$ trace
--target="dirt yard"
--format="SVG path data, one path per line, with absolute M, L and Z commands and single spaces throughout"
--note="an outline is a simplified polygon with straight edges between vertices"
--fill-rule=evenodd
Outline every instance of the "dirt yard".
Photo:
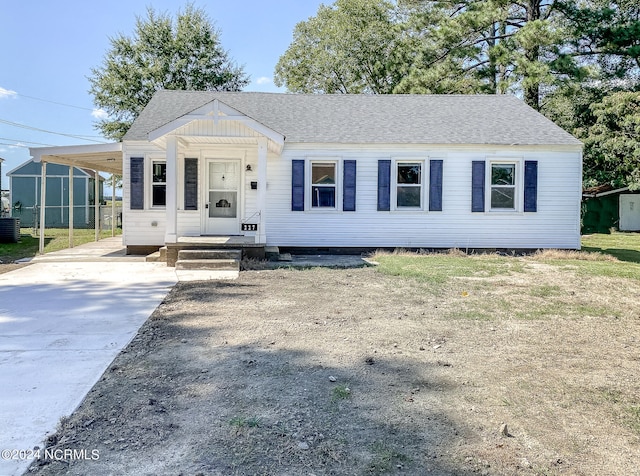
M 78 409 L 48 440 L 50 449 L 98 450 L 99 458 L 34 462 L 29 475 L 365 475 L 369 474 L 454 475 L 640 475 L 640 281 L 582 276 L 547 265 L 527 261 L 522 270 L 501 276 L 455 278 L 440 286 L 382 274 L 374 268 L 247 271 L 231 282 L 179 284 L 153 314 L 130 345 L 118 356 Z
M 0 263 L 0 274 L 2 274 L 22 268 L 29 265 L 28 264 L 28 263 L 21 264 L 9 263 Z

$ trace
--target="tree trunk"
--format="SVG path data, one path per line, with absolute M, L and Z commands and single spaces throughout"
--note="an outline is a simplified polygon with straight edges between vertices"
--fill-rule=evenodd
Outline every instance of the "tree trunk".
M 499 94 L 500 92 L 498 86 L 498 73 L 497 66 L 494 60 L 490 58 L 490 63 L 488 68 L 489 84 L 491 90 L 493 94 Z M 488 40 L 489 50 L 490 50 L 496 46 L 497 40 L 495 39 L 497 35 L 497 25 L 494 21 L 491 26 L 490 35 L 490 39 Z
M 527 104 L 537 110 L 540 110 L 540 105 L 539 92 L 540 86 L 539 82 L 530 83 L 528 80 L 527 84 L 524 88 L 524 99 Z M 526 23 L 537 20 L 541 18 L 541 0 L 528 0 L 526 7 Z M 540 50 L 539 46 L 535 46 L 525 50 L 525 57 L 528 63 L 534 63 L 539 60 Z

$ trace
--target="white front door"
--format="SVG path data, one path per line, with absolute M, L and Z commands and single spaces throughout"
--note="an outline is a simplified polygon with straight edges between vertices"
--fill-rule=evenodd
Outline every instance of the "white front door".
M 204 233 L 208 235 L 239 235 L 241 189 L 240 184 L 241 169 L 239 160 L 208 159 L 206 164 L 205 209 L 205 220 Z

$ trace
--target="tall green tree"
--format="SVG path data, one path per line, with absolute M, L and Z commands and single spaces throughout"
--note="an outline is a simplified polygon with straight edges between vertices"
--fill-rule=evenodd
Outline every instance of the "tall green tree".
M 332 6 L 320 5 L 316 16 L 297 24 L 293 34 L 293 41 L 276 65 L 274 82 L 278 86 L 285 86 L 290 92 L 307 93 L 370 93 L 383 94 L 392 92 L 403 76 L 406 66 L 412 62 L 406 55 L 405 40 L 395 18 L 394 4 L 385 0 L 337 0 Z
M 639 187 L 640 183 L 640 159 L 637 150 L 640 145 L 638 137 L 640 117 L 635 99 L 640 87 L 640 3 L 628 0 L 584 0 L 578 3 L 566 0 L 555 6 L 564 13 L 565 25 L 570 34 L 567 49 L 576 61 L 588 68 L 590 73 L 585 79 L 566 84 L 551 91 L 544 99 L 542 112 L 585 143 L 583 178 L 586 186 L 608 183 L 617 186 Z
M 518 89 L 529 104 L 538 109 L 542 88 L 580 72 L 571 56 L 564 53 L 566 33 L 554 7 L 555 0 L 409 0 L 336 0 L 332 6 L 321 6 L 316 16 L 296 26 L 293 41 L 276 66 L 276 83 L 296 92 L 435 93 L 502 93 Z
M 527 103 L 538 110 L 541 96 L 546 88 L 585 74 L 565 48 L 568 32 L 562 21 L 562 15 L 556 8 L 556 0 L 460 0 L 448 1 L 402 0 L 401 4 L 410 10 L 413 18 L 417 19 L 418 33 L 425 41 L 421 61 L 414 64 L 409 75 L 397 90 L 405 92 L 432 92 L 439 83 L 453 84 L 455 91 L 466 88 L 468 93 L 504 93 L 508 91 L 521 93 Z
M 162 89 L 203 90 L 240 90 L 250 82 L 242 67 L 236 65 L 221 45 L 219 32 L 203 10 L 190 4 L 174 18 L 167 14 L 158 13 L 152 8 L 148 7 L 146 18 L 137 17 L 135 32 L 131 37 L 121 34 L 111 38 L 111 49 L 106 53 L 100 66 L 91 70 L 90 83 L 95 105 L 105 110 L 110 116 L 98 122 L 96 127 L 106 137 L 119 141 L 156 91 Z
M 557 9 L 564 13 L 570 33 L 573 54 L 584 61 L 598 66 L 598 73 L 604 77 L 613 77 L 637 80 L 640 69 L 640 3 L 636 0 L 584 0 L 580 2 L 565 0 L 558 3 Z
M 585 145 L 585 151 L 584 172 L 587 178 L 592 178 L 594 183 L 609 183 L 620 186 L 629 186 L 633 189 L 640 189 L 640 92 L 621 91 L 605 96 L 601 101 L 591 105 L 591 111 L 595 118 L 594 123 L 586 129 L 578 132 L 583 138 Z

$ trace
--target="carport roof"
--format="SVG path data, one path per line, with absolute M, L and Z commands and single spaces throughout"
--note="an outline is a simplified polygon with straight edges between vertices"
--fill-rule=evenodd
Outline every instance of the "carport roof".
M 31 148 L 29 149 L 34 162 L 48 162 L 78 167 L 115 174 L 122 174 L 122 143 L 108 143 L 106 144 L 100 144 Z

